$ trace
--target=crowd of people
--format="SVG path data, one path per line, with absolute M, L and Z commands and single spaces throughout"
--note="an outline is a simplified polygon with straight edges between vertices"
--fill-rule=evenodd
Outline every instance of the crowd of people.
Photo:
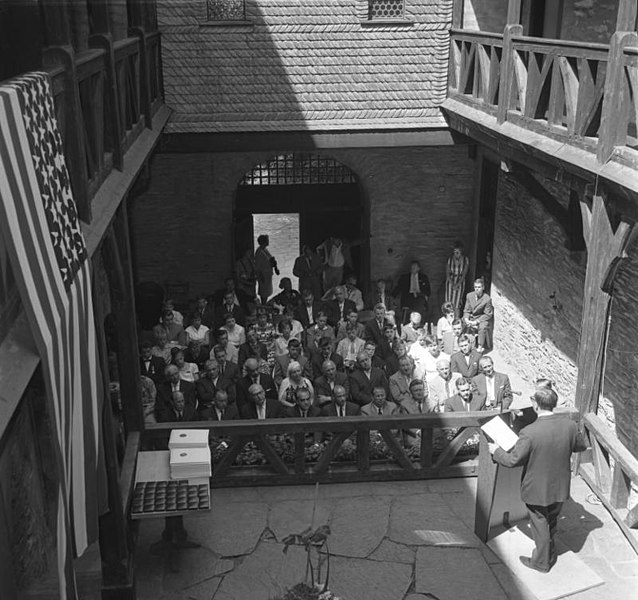
M 344 268 L 346 243 L 332 237 L 320 246 L 323 256 L 307 245 L 296 260 L 293 273 L 300 278 L 299 292 L 288 277 L 280 279 L 279 293 L 273 296 L 273 275 L 279 273 L 276 259 L 268 252 L 269 236 L 261 235 L 256 253 L 246 252 L 237 263 L 234 276 L 226 279 L 223 287 L 210 296 L 199 296 L 189 315 L 180 314 L 170 299 L 165 302 L 159 323 L 152 329 L 153 340 L 140 344 L 143 403 L 147 422 L 367 415 L 506 409 L 513 399 L 508 376 L 495 371 L 492 358 L 485 354 L 492 345 L 493 306 L 481 278 L 474 280 L 472 292 L 465 294 L 468 261 L 457 244 L 447 266 L 446 302 L 442 305 L 440 318 L 432 323 L 429 303 L 431 292 L 429 280 L 416 259 L 396 284 L 379 278 L 368 294 L 357 288 L 357 278 Z

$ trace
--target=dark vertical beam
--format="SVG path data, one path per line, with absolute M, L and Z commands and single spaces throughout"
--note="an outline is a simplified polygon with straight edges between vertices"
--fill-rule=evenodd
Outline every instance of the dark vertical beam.
M 91 21 L 91 34 L 101 34 L 105 35 L 110 34 L 111 30 L 110 15 L 110 4 L 113 0 L 87 0 L 87 6 Z
M 452 21 L 452 28 L 457 29 L 461 29 L 463 26 L 464 4 L 465 0 L 454 0 L 453 8 Z
M 136 319 L 131 268 L 129 235 L 125 201 L 118 210 L 114 221 L 105 238 L 103 255 L 111 289 L 113 313 L 118 334 L 117 339 L 117 356 L 124 421 L 127 432 L 143 430 L 143 412 L 140 394 L 140 374 Z
M 90 30 L 89 29 L 89 21 L 86 0 L 68 0 L 70 19 L 72 41 L 74 49 L 78 54 L 87 50 Z
M 118 1 L 114 2 L 110 2 L 108 6 L 110 18 L 111 33 L 112 33 L 114 41 L 117 41 L 128 37 L 128 25 L 127 4 L 123 1 Z
M 475 522 L 474 531 L 477 537 L 483 542 L 487 542 L 489 537 L 491 514 L 493 505 L 497 470 L 498 466 L 492 459 L 489 451 L 487 439 L 484 434 L 480 432 L 478 471 L 477 480 L 477 490 L 475 510 Z
M 49 46 L 60 46 L 71 45 L 72 41 L 72 37 L 70 23 L 68 0 L 40 0 L 40 6 L 44 28 L 44 32 L 45 44 Z

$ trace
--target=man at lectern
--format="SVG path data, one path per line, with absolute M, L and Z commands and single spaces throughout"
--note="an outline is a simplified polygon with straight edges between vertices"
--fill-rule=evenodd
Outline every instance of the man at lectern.
M 520 557 L 521 562 L 527 567 L 545 573 L 549 571 L 557 560 L 554 539 L 558 517 L 564 501 L 569 497 L 571 475 L 570 462 L 571 453 L 586 450 L 586 444 L 576 425 L 573 421 L 555 416 L 553 412 L 558 400 L 556 393 L 550 389 L 537 389 L 531 399 L 538 416 L 537 420 L 521 430 L 517 444 L 507 453 L 495 443 L 489 443 L 489 449 L 496 462 L 507 467 L 524 466 L 521 487 L 521 498 L 527 506 L 535 548 L 531 557 Z

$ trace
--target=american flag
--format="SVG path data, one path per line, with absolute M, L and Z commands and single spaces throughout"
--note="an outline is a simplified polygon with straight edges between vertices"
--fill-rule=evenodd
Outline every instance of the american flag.
M 48 74 L 31 73 L 0 85 L 0 228 L 10 259 L 25 310 L 40 354 L 56 441 L 59 488 L 57 520 L 57 548 L 61 598 L 76 598 L 72 556 L 80 556 L 97 537 L 98 511 L 103 500 L 98 492 L 102 462 L 100 438 L 102 400 L 91 289 L 90 263 L 71 189 Z

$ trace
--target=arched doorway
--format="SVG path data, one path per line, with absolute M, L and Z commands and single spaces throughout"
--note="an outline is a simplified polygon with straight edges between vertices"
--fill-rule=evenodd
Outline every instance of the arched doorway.
M 235 255 L 240 256 L 248 248 L 254 248 L 254 235 L 268 231 L 255 231 L 255 222 L 264 222 L 257 216 L 264 215 L 278 216 L 298 223 L 298 246 L 294 248 L 294 255 L 298 255 L 304 243 L 315 247 L 332 235 L 357 243 L 352 249 L 353 270 L 362 285 L 367 284 L 369 246 L 368 241 L 368 226 L 358 179 L 355 173 L 346 166 L 331 158 L 317 154 L 299 153 L 278 154 L 254 166 L 240 181 L 237 189 L 234 215 L 235 231 Z

